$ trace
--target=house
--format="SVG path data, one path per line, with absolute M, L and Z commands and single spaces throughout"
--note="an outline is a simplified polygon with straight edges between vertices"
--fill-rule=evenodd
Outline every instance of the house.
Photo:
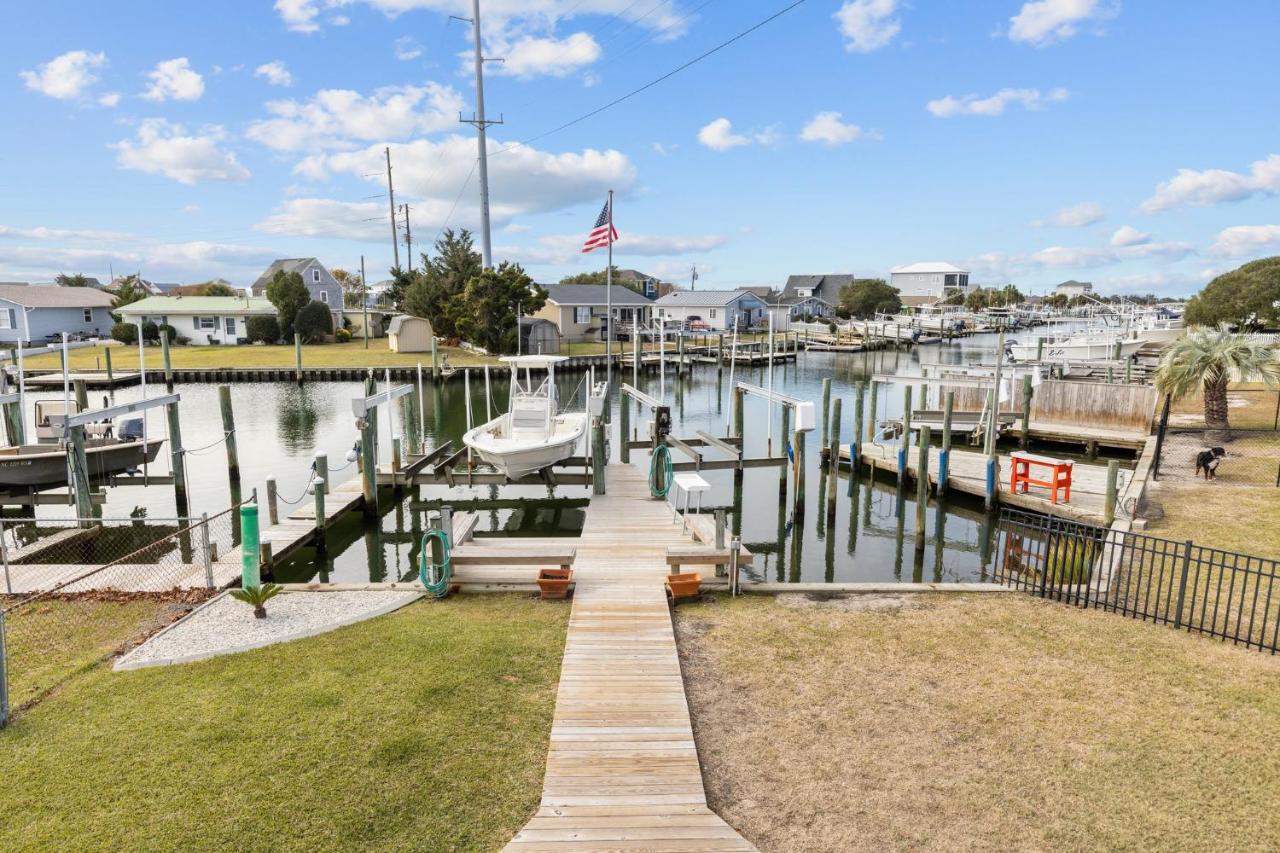
M 1093 284 L 1090 282 L 1083 282 L 1075 280 L 1067 280 L 1057 285 L 1054 290 L 1054 293 L 1070 298 L 1088 295 L 1092 295 L 1093 291 Z
M 110 312 L 113 296 L 99 289 L 90 287 L 66 287 L 54 285 L 33 285 L 22 283 L 0 283 L 0 342 L 26 344 L 66 332 L 72 335 L 97 336 L 105 337 L 109 335 L 113 322 Z
M 763 299 L 745 290 L 709 290 L 705 291 L 674 292 L 654 302 L 655 316 L 663 321 L 684 324 L 696 324 L 697 328 L 712 331 L 729 331 L 735 328 L 747 329 L 766 321 L 768 306 Z
M 943 262 L 920 262 L 897 267 L 891 270 L 890 285 L 898 289 L 901 296 L 931 296 L 940 299 L 957 290 L 966 291 L 969 285 L 969 272 L 949 263 Z
M 556 326 L 562 339 L 569 343 L 605 339 L 607 302 L 612 302 L 614 322 L 620 333 L 625 333 L 635 324 L 646 325 L 651 321 L 653 301 L 624 286 L 614 284 L 611 290 L 604 285 L 584 284 L 541 285 L 548 293 L 544 306 L 530 316 L 551 321 Z
M 175 282 L 160 283 L 137 277 L 136 282 L 147 294 L 159 296 L 168 295 L 173 289 L 183 286 L 179 283 Z M 116 293 L 132 276 L 116 276 L 104 289 Z M 221 279 L 216 281 L 230 284 Z
M 126 323 L 151 322 L 173 326 L 179 338 L 187 338 L 192 345 L 235 344 L 247 338 L 246 320 L 254 316 L 276 316 L 277 310 L 269 300 L 263 297 L 157 296 L 152 296 L 121 307 L 116 311 Z
M 613 282 L 633 289 L 650 299 L 656 299 L 676 290 L 675 285 L 660 280 L 656 277 L 633 269 L 614 269 L 612 278 Z
M 316 258 L 277 259 L 251 285 L 251 296 L 265 296 L 267 287 L 278 271 L 299 273 L 313 300 L 327 304 L 333 314 L 334 328 L 340 327 L 343 304 L 343 291 L 341 286 Z
M 391 321 L 391 312 L 372 308 L 365 309 L 357 308 L 347 308 L 342 313 L 342 323 L 334 328 L 347 328 L 355 339 L 363 339 L 365 318 L 368 318 L 370 338 L 380 338 L 384 336 Z
M 389 349 L 394 352 L 409 353 L 430 352 L 434 333 L 430 320 L 405 314 L 401 314 L 392 318 L 387 332 Z
M 816 297 L 831 306 L 835 306 L 839 304 L 841 290 L 859 277 L 851 274 L 819 274 L 817 275 L 790 275 L 783 288 L 780 299 L 774 302 L 792 301 L 809 297 Z
M 787 296 L 779 294 L 776 299 L 768 303 L 768 313 L 772 316 L 774 329 L 778 331 L 787 331 L 793 322 L 825 322 L 835 317 L 835 306 L 816 296 Z

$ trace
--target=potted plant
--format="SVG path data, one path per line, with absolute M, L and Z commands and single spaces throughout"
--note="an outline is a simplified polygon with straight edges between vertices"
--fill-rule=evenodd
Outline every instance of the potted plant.
M 692 572 L 669 574 L 666 582 L 673 600 L 696 597 L 700 594 L 700 574 Z
M 274 583 L 268 583 L 260 586 L 252 586 L 230 591 L 233 598 L 253 606 L 255 618 L 264 619 L 267 615 L 264 603 L 284 591 L 282 586 Z
M 567 598 L 572 578 L 572 570 L 568 568 L 549 568 L 539 570 L 537 578 L 541 599 L 546 600 Z

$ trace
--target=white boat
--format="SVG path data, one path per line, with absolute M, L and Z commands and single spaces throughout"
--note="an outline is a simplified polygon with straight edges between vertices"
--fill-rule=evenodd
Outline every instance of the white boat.
M 1078 334 L 1064 337 L 1052 337 L 1044 339 L 1042 350 L 1038 343 L 1022 344 L 1013 341 L 1005 348 L 1012 361 L 1023 362 L 1040 360 L 1052 362 L 1065 361 L 1100 361 L 1130 358 L 1149 341 L 1144 337 L 1122 339 L 1115 335 Z
M 462 440 L 480 459 L 515 481 L 570 457 L 587 432 L 588 412 L 557 413 L 553 366 L 566 358 L 559 356 L 525 355 L 501 359 L 512 366 L 509 411 L 466 432 Z M 548 371 L 536 386 L 533 374 L 534 369 Z M 524 380 L 519 374 L 522 368 L 525 372 Z

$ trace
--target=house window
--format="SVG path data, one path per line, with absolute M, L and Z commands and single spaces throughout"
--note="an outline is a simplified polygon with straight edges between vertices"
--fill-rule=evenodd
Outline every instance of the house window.
M 85 323 L 89 323 L 93 322 L 93 314 L 92 309 L 87 308 L 83 310 L 83 319 Z
M 328 304 L 329 300 L 329 296 L 328 291 L 320 291 L 320 301 L 325 304 Z
M 12 329 L 15 325 L 15 314 L 14 309 L 8 309 L 8 310 L 0 314 L 0 329 Z
M 321 279 L 320 275 L 320 271 L 317 269 L 312 269 L 312 277 L 313 283 L 319 283 Z
M 717 308 L 709 308 L 709 319 L 717 319 Z
M 236 322 L 234 317 L 227 317 L 225 320 L 225 328 L 226 334 L 232 337 L 236 336 Z
M 216 330 L 217 326 L 216 319 L 215 317 L 195 317 L 194 322 L 195 328 L 202 330 Z
M 574 320 L 575 324 L 587 324 L 591 322 L 592 316 L 591 308 L 588 306 L 575 306 L 574 311 Z

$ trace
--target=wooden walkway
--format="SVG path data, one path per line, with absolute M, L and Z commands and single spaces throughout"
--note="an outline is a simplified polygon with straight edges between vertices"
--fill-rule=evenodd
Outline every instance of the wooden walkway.
M 607 495 L 592 497 L 581 538 L 577 542 L 576 587 L 565 650 L 540 809 L 506 849 L 518 853 L 537 851 L 738 851 L 755 849 L 707 807 L 664 586 L 666 546 L 691 544 L 665 503 L 650 499 L 645 473 L 628 465 L 613 464 L 606 469 Z

